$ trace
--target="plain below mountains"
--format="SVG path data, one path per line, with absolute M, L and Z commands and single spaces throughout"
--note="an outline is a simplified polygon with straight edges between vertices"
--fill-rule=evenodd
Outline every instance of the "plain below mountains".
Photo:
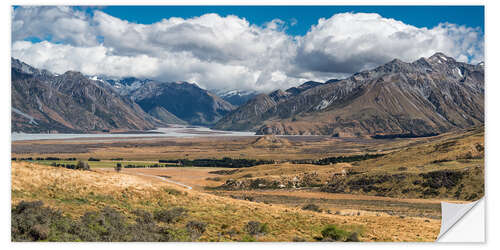
M 278 90 L 268 94 L 261 94 L 219 120 L 214 128 L 228 130 L 251 130 L 261 134 L 302 135 L 328 135 L 346 137 L 372 136 L 384 138 L 424 136 L 438 134 L 456 129 L 484 124 L 484 63 L 475 65 L 459 62 L 441 53 L 437 53 L 428 58 L 421 58 L 411 63 L 406 63 L 396 59 L 374 69 L 357 73 L 343 80 L 331 80 L 324 83 L 308 82 L 298 87 L 283 91 Z

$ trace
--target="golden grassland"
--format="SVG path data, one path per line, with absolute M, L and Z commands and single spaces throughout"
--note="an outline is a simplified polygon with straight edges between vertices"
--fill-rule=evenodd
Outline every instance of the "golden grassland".
M 430 218 L 440 218 L 441 214 L 440 203 L 443 199 L 405 199 L 368 195 L 358 195 L 320 192 L 317 188 L 294 189 L 294 188 L 279 189 L 249 190 L 221 190 L 216 188 L 223 185 L 227 176 L 213 173 L 214 171 L 221 170 L 227 170 L 227 168 L 189 167 L 168 167 L 166 168 L 141 168 L 123 169 L 122 173 L 134 175 L 159 176 L 168 177 L 168 179 L 188 185 L 199 191 L 212 194 L 239 199 L 250 199 L 256 202 L 261 202 L 269 204 L 277 204 L 295 208 L 301 208 L 308 204 L 314 204 L 319 206 L 324 212 L 337 213 L 341 214 L 375 212 L 375 214 L 395 214 L 405 216 L 414 216 Z M 96 170 L 99 171 L 113 171 L 112 169 L 106 168 Z M 270 165 L 263 165 L 256 169 L 268 167 Z M 313 171 L 319 167 L 314 166 Z M 157 178 L 150 177 L 152 180 Z
M 188 209 L 188 216 L 175 225 L 182 226 L 189 220 L 197 220 L 207 223 L 207 230 L 199 240 L 204 241 L 241 241 L 245 234 L 243 230 L 245 224 L 251 220 L 268 223 L 270 231 L 268 234 L 258 237 L 258 241 L 292 241 L 296 236 L 312 242 L 319 235 L 321 231 L 327 224 L 335 224 L 345 229 L 361 232 L 361 241 L 434 241 L 439 231 L 440 221 L 435 219 L 393 216 L 385 214 L 368 213 L 351 216 L 311 212 L 289 207 L 238 200 L 217 196 L 194 190 L 186 190 L 175 185 L 143 177 L 108 171 L 83 171 L 52 167 L 23 162 L 12 162 L 12 203 L 16 204 L 22 200 L 42 200 L 46 204 L 74 217 L 80 216 L 86 212 L 100 209 L 109 206 L 121 211 L 133 218 L 132 210 L 141 209 L 153 211 L 160 209 L 180 206 Z M 225 232 L 233 229 L 236 234 L 231 236 Z
M 174 225 L 181 228 L 191 219 L 208 223 L 207 230 L 199 241 L 242 241 L 246 235 L 244 227 L 251 220 L 268 223 L 270 233 L 257 237 L 258 241 L 291 241 L 298 238 L 313 241 L 321 235 L 321 231 L 327 224 L 335 224 L 347 230 L 361 232 L 361 241 L 434 241 L 439 231 L 440 201 L 462 202 L 479 198 L 484 194 L 484 126 L 425 138 L 387 139 L 308 137 L 175 138 L 149 139 L 124 141 L 76 140 L 50 140 L 13 142 L 13 157 L 48 157 L 87 159 L 91 157 L 101 159 L 101 162 L 89 162 L 93 171 L 83 171 L 45 166 L 53 161 L 42 161 L 38 163 L 12 162 L 12 201 L 14 205 L 23 200 L 42 200 L 46 204 L 74 217 L 108 206 L 121 210 L 133 221 L 135 215 L 131 212 L 139 208 L 152 212 L 161 209 L 181 206 L 189 210 L 188 216 Z M 110 169 L 118 162 L 123 164 L 146 165 L 158 163 L 158 159 L 194 159 L 223 157 L 277 160 L 281 163 L 242 168 L 227 176 L 209 173 L 222 168 L 182 167 L 124 169 L 119 174 Z M 225 189 L 219 187 L 231 179 L 246 183 L 260 178 L 270 181 L 294 180 L 309 180 L 305 186 L 280 188 L 260 188 Z M 288 161 L 299 159 L 318 159 L 334 156 L 346 156 L 367 153 L 386 154 L 377 158 L 354 162 L 327 165 L 295 164 Z M 423 176 L 435 172 L 443 172 L 445 177 L 438 175 L 439 185 L 431 188 L 414 183 L 435 180 Z M 192 191 L 150 176 L 160 176 L 192 186 Z M 300 208 L 311 203 L 318 205 L 324 212 L 305 211 Z M 336 184 L 333 190 L 321 190 L 331 183 Z M 358 183 L 367 189 L 353 187 L 352 182 Z M 124 158 L 124 161 L 112 161 L 113 158 Z M 343 171 L 347 170 L 348 174 L 343 176 Z M 253 201 L 246 201 L 249 196 Z
M 343 180 L 349 181 L 362 179 L 363 182 L 368 182 L 372 179 L 379 179 L 386 176 L 404 176 L 405 181 L 388 181 L 377 186 L 381 188 L 391 189 L 384 196 L 403 198 L 423 198 L 422 193 L 413 187 L 412 183 L 416 181 L 422 181 L 422 175 L 438 171 L 447 171 L 452 174 L 457 173 L 463 177 L 455 187 L 446 189 L 441 187 L 436 190 L 440 199 L 459 200 L 465 197 L 475 197 L 480 198 L 484 192 L 484 128 L 475 128 L 459 133 L 450 133 L 438 136 L 432 140 L 418 143 L 392 151 L 381 157 L 350 163 L 341 163 L 321 166 L 315 165 L 286 163 L 263 165 L 242 169 L 231 175 L 220 176 L 220 184 L 230 179 L 246 181 L 261 179 L 273 181 L 296 178 L 300 179 L 307 175 L 313 176 L 311 182 L 317 186 L 323 185 L 328 182 Z M 344 171 L 357 173 L 344 177 L 338 176 Z M 359 191 L 353 191 L 348 188 L 344 190 L 351 193 L 364 193 Z M 364 194 L 377 195 L 377 192 L 372 191 Z M 449 194 L 459 192 L 456 198 Z M 333 176 L 338 179 L 332 180 Z

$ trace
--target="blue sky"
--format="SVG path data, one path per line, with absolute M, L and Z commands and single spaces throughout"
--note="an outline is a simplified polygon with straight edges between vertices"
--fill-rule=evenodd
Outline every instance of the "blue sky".
M 138 6 L 72 7 L 68 6 L 22 6 L 14 8 L 12 19 L 12 56 L 36 67 L 59 73 L 74 70 L 89 75 L 103 75 L 111 77 L 126 77 L 130 76 L 167 81 L 183 81 L 194 82 L 207 89 L 235 89 L 265 91 L 296 86 L 308 80 L 321 81 L 346 77 L 356 72 L 373 68 L 397 58 L 409 62 L 441 52 L 462 62 L 477 63 L 484 60 L 484 7 L 478 6 Z
M 469 26 L 470 27 L 479 27 L 484 32 L 484 6 L 108 6 L 101 8 L 102 11 L 114 16 L 133 22 L 147 24 L 157 22 L 164 18 L 175 17 L 189 18 L 202 15 L 208 13 L 217 13 L 222 16 L 231 15 L 235 15 L 243 17 L 251 23 L 261 25 L 275 18 L 290 22 L 293 20 L 297 21 L 296 25 L 292 26 L 287 29 L 287 33 L 294 35 L 304 35 L 312 25 L 316 24 L 319 18 L 328 18 L 337 13 L 350 12 L 360 12 L 377 13 L 384 17 L 399 20 L 417 27 L 424 27 L 431 28 L 441 23 L 446 22 Z

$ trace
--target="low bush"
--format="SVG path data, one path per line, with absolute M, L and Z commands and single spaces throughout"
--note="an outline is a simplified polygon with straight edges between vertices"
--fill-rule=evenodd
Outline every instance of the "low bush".
M 186 229 L 189 234 L 190 234 L 191 238 L 193 241 L 199 238 L 205 232 L 206 228 L 206 223 L 197 221 L 189 221 L 186 225 Z
M 292 160 L 291 163 L 298 164 L 305 164 L 326 165 L 345 162 L 351 163 L 350 162 L 364 161 L 365 160 L 372 159 L 384 156 L 386 154 L 364 154 L 364 155 L 342 156 L 334 157 L 330 157 L 317 160 L 307 159 L 296 160 Z
M 11 210 L 11 241 L 34 241 L 51 240 L 58 234 L 51 232 L 51 226 L 56 225 L 63 226 L 72 224 L 70 220 L 66 218 L 58 211 L 43 206 L 41 201 L 28 202 L 22 201 Z
M 268 233 L 269 231 L 269 227 L 267 223 L 263 223 L 256 221 L 249 221 L 245 226 L 245 231 L 247 231 L 250 235 L 254 236 L 259 235 L 263 235 Z
M 72 219 L 71 217 L 62 215 L 60 212 L 49 207 L 45 207 L 41 201 L 31 202 L 22 201 L 11 209 L 11 241 L 73 241 L 110 242 L 135 241 L 149 242 L 156 241 L 185 241 L 189 240 L 193 233 L 189 235 L 187 230 L 183 229 L 176 229 L 170 226 L 160 226 L 155 218 L 151 213 L 141 210 L 134 211 L 135 223 L 130 223 L 126 216 L 121 212 L 111 208 L 107 207 L 99 211 L 94 211 L 86 213 L 78 219 Z M 201 225 L 194 223 L 189 226 L 191 231 L 200 235 L 205 231 L 205 224 Z
M 359 241 L 359 234 L 356 232 L 349 232 L 345 230 L 343 230 L 339 228 L 335 225 L 327 225 L 321 232 L 322 237 L 321 241 L 355 241 L 355 242 Z
M 173 223 L 179 221 L 187 212 L 187 210 L 181 207 L 177 207 L 173 208 L 164 210 L 156 211 L 154 217 L 157 221 L 159 221 L 167 223 Z
M 238 168 L 252 167 L 254 166 L 266 164 L 273 164 L 275 161 L 268 160 L 264 160 L 242 159 L 234 159 L 227 157 L 220 159 L 197 159 L 193 160 L 185 159 L 174 160 L 185 166 L 211 167 L 217 167 Z
M 85 170 L 90 170 L 90 167 L 88 163 L 82 161 L 78 161 L 76 165 L 76 168 L 74 169 Z

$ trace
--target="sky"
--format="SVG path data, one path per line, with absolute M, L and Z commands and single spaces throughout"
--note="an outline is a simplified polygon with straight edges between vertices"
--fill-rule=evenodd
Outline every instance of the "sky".
M 141 6 L 128 6 L 78 7 L 59 6 L 31 7 L 15 6 L 12 12 L 12 56 L 34 66 L 60 74 L 68 70 L 76 70 L 88 75 L 104 75 L 110 77 L 123 77 L 130 76 L 166 81 L 182 81 L 195 82 L 205 89 L 237 89 L 263 92 L 295 86 L 308 80 L 323 81 L 334 78 L 342 78 L 359 71 L 370 69 L 396 58 L 409 62 L 441 52 L 458 60 L 470 63 L 478 63 L 484 59 L 484 8 L 480 6 Z

